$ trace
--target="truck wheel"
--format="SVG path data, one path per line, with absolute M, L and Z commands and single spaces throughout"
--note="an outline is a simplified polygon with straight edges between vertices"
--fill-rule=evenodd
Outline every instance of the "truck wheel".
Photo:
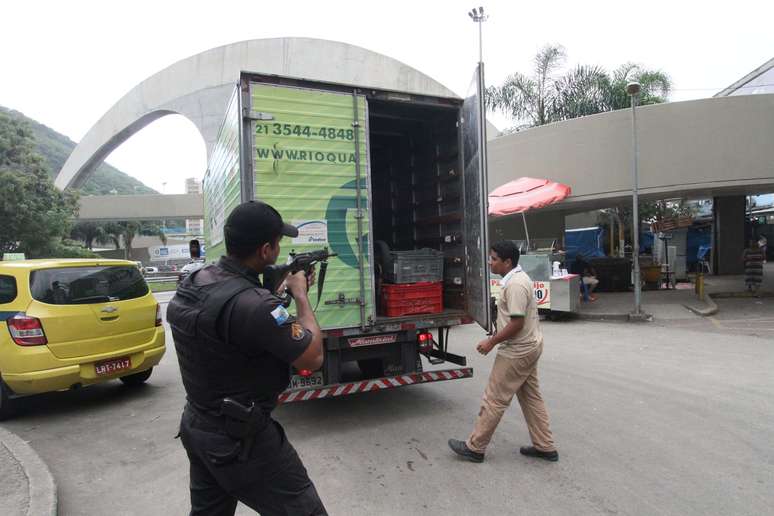
M 8 419 L 13 413 L 13 408 L 10 402 L 9 395 L 9 389 L 6 387 L 5 383 L 0 380 L 0 421 Z
M 359 367 L 362 373 L 365 378 L 376 378 L 384 376 L 384 364 L 382 359 L 378 358 L 374 359 L 365 359 L 357 361 Z
M 140 385 L 147 381 L 152 374 L 153 368 L 151 368 L 144 371 L 121 377 L 119 378 L 125 385 L 132 386 Z

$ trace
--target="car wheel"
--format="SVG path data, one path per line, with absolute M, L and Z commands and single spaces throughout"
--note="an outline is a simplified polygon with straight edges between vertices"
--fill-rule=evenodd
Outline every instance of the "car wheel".
M 10 401 L 9 396 L 9 390 L 1 379 L 0 381 L 0 421 L 4 420 L 10 417 L 13 412 L 13 408 Z
M 131 386 L 140 385 L 147 381 L 152 374 L 153 368 L 151 368 L 144 371 L 121 377 L 120 378 L 121 382 L 127 385 Z
M 378 378 L 384 376 L 384 364 L 382 358 L 378 358 L 374 359 L 363 359 L 357 361 L 359 367 L 362 373 L 365 378 Z

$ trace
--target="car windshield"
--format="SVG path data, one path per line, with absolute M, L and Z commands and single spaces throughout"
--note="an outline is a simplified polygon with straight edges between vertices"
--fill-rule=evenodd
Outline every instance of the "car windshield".
M 33 298 L 44 303 L 62 305 L 97 303 L 126 300 L 141 297 L 148 293 L 148 286 L 135 266 L 83 266 L 81 267 L 67 267 L 39 270 L 32 273 L 30 279 L 30 286 Z

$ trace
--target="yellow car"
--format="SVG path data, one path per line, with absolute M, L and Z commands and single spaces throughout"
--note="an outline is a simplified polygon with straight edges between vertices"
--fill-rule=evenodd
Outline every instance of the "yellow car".
M 9 399 L 17 396 L 75 388 L 117 378 L 129 385 L 144 383 L 150 376 L 153 367 L 159 363 L 165 351 L 165 337 L 159 306 L 134 262 L 121 260 L 75 259 L 0 261 L 0 418 L 10 413 Z

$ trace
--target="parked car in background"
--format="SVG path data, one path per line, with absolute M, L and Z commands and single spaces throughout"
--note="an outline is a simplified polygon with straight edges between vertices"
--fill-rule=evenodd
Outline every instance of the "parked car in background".
M 154 273 L 158 273 L 159 271 L 160 270 L 156 267 L 152 266 L 145 266 L 143 271 L 145 274 Z
M 121 260 L 87 259 L 54 259 L 0 262 L 0 418 L 10 414 L 12 399 L 20 396 L 74 388 L 116 379 L 130 385 L 141 384 L 147 380 L 165 352 L 165 338 L 160 308 L 134 262 Z
M 205 260 L 201 258 L 197 258 L 199 259 L 194 259 L 190 262 L 182 267 L 178 276 L 177 283 L 182 282 L 187 276 L 196 271 L 204 267 L 206 264 Z

